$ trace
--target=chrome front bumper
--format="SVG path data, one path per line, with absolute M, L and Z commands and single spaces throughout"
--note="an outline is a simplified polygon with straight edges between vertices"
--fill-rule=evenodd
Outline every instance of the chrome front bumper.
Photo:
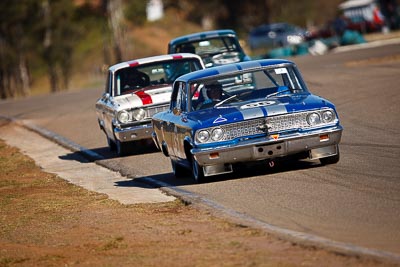
M 241 162 L 255 161 L 276 158 L 309 151 L 309 155 L 310 159 L 316 159 L 336 155 L 337 153 L 337 145 L 340 141 L 343 130 L 341 126 L 332 128 L 304 133 L 298 133 L 285 136 L 276 140 L 269 137 L 247 140 L 234 145 L 224 146 L 202 149 L 192 149 L 191 151 L 194 155 L 200 166 L 203 166 L 205 171 L 211 166 L 219 167 L 217 165 L 231 164 Z M 220 174 L 221 172 L 214 174 Z
M 124 128 L 114 128 L 114 134 L 116 138 L 117 139 L 121 142 L 125 142 L 134 141 L 145 139 L 152 139 L 151 135 L 153 130 L 151 123 L 148 124 L 140 125 Z

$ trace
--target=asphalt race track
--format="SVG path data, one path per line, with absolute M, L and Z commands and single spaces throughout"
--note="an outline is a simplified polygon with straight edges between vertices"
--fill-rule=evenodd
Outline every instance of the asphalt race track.
M 234 174 L 218 177 L 205 184 L 194 184 L 190 177 L 176 180 L 171 172 L 170 160 L 151 148 L 138 150 L 133 155 L 121 158 L 108 151 L 105 135 L 98 128 L 94 103 L 101 95 L 103 88 L 76 90 L 50 95 L 32 97 L 20 100 L 8 100 L 0 102 L 0 116 L 10 117 L 51 131 L 102 156 L 99 162 L 133 179 L 146 178 L 171 187 L 177 192 L 187 192 L 214 205 L 261 223 L 272 229 L 283 229 L 289 233 L 301 233 L 310 239 L 314 238 L 363 248 L 392 256 L 400 260 L 400 60 L 400 43 L 398 43 L 329 54 L 324 56 L 306 56 L 293 58 L 299 67 L 311 91 L 332 101 L 337 107 L 344 130 L 340 147 L 341 159 L 337 165 L 324 166 L 309 161 L 293 162 L 277 162 L 274 168 L 262 165 L 243 166 Z M 120 187 L 130 186 L 128 182 Z

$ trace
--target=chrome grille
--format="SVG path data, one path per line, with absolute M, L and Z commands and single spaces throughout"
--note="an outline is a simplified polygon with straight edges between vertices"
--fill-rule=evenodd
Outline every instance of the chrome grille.
M 265 133 L 265 129 L 263 129 L 265 124 L 265 119 L 263 118 L 259 118 L 261 119 L 257 119 L 245 121 L 223 125 L 220 126 L 221 128 L 224 132 L 224 140 L 231 140 L 239 137 L 246 136 L 261 134 Z
M 323 109 L 321 110 L 317 110 L 272 116 L 273 117 L 260 118 L 234 123 L 216 126 L 197 131 L 195 135 L 195 139 L 197 143 L 208 143 L 232 140 L 238 138 L 255 136 L 263 134 L 273 134 L 279 132 L 283 132 L 294 131 L 324 127 L 331 125 L 335 125 L 338 121 L 333 109 Z M 321 120 L 320 122 L 312 125 L 308 123 L 308 116 L 311 114 L 318 114 Z M 325 111 L 330 111 L 333 113 L 333 117 L 328 121 L 323 121 L 322 116 Z M 223 132 L 222 138 L 217 137 L 219 133 L 213 131 L 218 131 L 219 127 Z M 199 137 L 199 132 L 201 133 L 201 137 Z M 204 132 L 208 132 L 208 134 L 204 134 Z M 216 137 L 218 140 L 212 139 Z M 205 138 L 205 140 L 200 140 Z
M 145 108 L 146 116 L 148 118 L 152 118 L 155 114 L 163 111 L 168 109 L 169 108 L 169 104 L 164 104 L 166 105 L 160 105 L 156 106 L 148 107 Z
M 272 132 L 285 131 L 299 129 L 309 128 L 310 126 L 307 122 L 307 115 L 311 112 L 302 112 L 298 113 L 295 113 L 276 116 L 266 118 L 266 123 L 268 127 L 268 131 L 271 133 Z

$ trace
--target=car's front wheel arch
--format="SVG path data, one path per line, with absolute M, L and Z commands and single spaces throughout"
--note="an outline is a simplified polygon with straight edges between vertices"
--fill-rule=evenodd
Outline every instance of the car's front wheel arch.
M 191 167 L 192 171 L 192 175 L 194 179 L 197 183 L 201 183 L 205 181 L 204 173 L 203 170 L 202 166 L 200 166 L 194 157 L 195 156 L 191 153 L 192 145 L 191 145 L 188 140 L 184 141 L 184 149 L 186 157 Z
M 164 155 L 164 156 L 169 157 L 168 148 L 166 142 L 162 142 L 161 146 L 161 150 Z
M 185 140 L 184 143 L 184 150 L 186 158 L 190 163 L 191 165 L 192 161 L 191 163 L 192 159 L 192 154 L 191 152 L 192 146 L 189 142 Z

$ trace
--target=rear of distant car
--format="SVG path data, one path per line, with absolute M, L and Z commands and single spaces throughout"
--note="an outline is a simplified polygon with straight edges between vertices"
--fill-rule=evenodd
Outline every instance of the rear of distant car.
M 249 45 L 252 50 L 263 48 L 272 48 L 281 47 L 289 45 L 296 45 L 302 43 L 305 39 L 307 31 L 305 29 L 286 23 L 274 23 L 270 24 L 264 24 L 257 27 L 251 30 L 249 34 L 248 41 Z

